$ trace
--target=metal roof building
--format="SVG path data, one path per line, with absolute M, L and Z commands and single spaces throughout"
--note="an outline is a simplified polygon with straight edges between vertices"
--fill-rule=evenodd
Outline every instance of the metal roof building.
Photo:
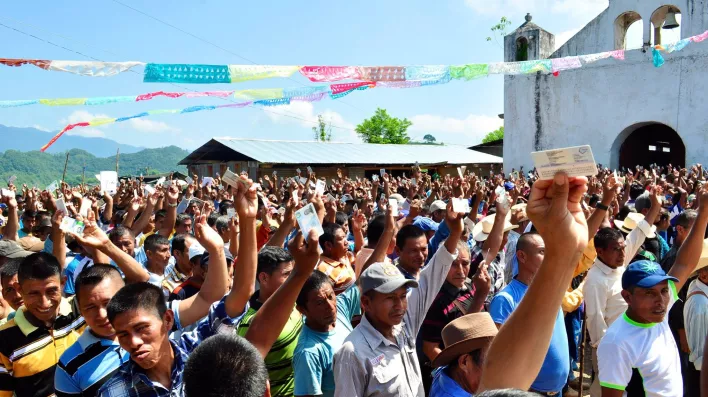
M 201 176 L 210 176 L 218 172 L 223 173 L 227 167 L 235 172 L 247 171 L 250 177 L 258 177 L 276 170 L 283 176 L 294 175 L 296 167 L 304 170 L 309 164 L 319 175 L 328 176 L 336 174 L 336 168 L 340 168 L 351 177 L 360 176 L 376 173 L 382 168 L 390 169 L 395 176 L 397 170 L 402 173 L 417 162 L 424 168 L 443 169 L 466 165 L 471 169 L 488 170 L 493 164 L 501 164 L 503 158 L 457 146 L 413 144 L 404 145 L 299 141 L 261 140 L 230 138 L 214 138 L 193 152 L 179 163 L 188 167 Z

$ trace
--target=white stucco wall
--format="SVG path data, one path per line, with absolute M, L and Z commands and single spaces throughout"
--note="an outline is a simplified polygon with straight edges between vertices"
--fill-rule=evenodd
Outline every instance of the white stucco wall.
M 626 51 L 626 61 L 606 59 L 579 69 L 562 72 L 558 78 L 551 75 L 522 75 L 505 77 L 505 120 L 504 165 L 506 172 L 521 165 L 532 167 L 529 153 L 533 151 L 586 144 L 591 144 L 596 161 L 614 166 L 619 162 L 619 147 L 625 136 L 617 137 L 626 129 L 637 123 L 654 122 L 666 124 L 679 133 L 686 147 L 686 163 L 707 162 L 708 148 L 708 41 L 691 44 L 682 51 L 664 55 L 666 62 L 660 69 L 653 66 L 651 50 L 644 52 L 640 50 Z M 708 0 L 685 0 L 670 2 L 651 0 L 610 0 L 610 6 L 556 52 L 553 57 L 590 54 L 614 49 L 614 22 L 617 17 L 626 11 L 636 11 L 642 16 L 645 26 L 645 42 L 649 39 L 651 14 L 662 5 L 673 4 L 682 10 L 681 37 L 688 37 L 708 30 Z

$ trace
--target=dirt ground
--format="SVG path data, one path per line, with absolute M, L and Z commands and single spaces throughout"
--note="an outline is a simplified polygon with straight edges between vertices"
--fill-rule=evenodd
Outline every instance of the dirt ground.
M 591 361 L 592 352 L 590 347 L 587 342 L 586 345 L 584 354 L 583 381 L 583 390 L 582 397 L 590 396 L 589 389 L 591 384 L 592 378 L 592 359 Z M 580 377 L 579 371 L 575 371 L 576 377 Z

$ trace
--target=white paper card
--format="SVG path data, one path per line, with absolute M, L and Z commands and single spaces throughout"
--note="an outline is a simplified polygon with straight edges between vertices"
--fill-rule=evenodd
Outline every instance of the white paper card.
M 395 199 L 389 199 L 388 201 L 390 209 L 391 209 L 392 216 L 396 217 L 399 216 L 398 205 L 398 201 Z
M 57 211 L 63 212 L 66 215 L 68 215 L 68 211 L 65 204 L 64 199 L 60 199 L 62 198 L 55 200 L 55 203 Z
M 467 199 L 459 198 L 452 198 L 452 203 L 453 211 L 457 213 L 465 213 L 465 214 L 470 212 L 469 202 Z
M 230 220 L 236 216 L 236 210 L 233 208 L 228 208 L 227 211 L 227 216 L 229 220 Z
M 53 193 L 57 190 L 59 182 L 55 180 L 49 186 L 45 189 L 51 193 Z
M 227 170 L 224 174 L 221 181 L 235 188 L 237 188 L 239 184 L 244 185 L 246 189 L 250 189 L 251 185 L 247 180 L 243 179 L 239 176 L 229 170 Z
M 2 189 L 0 193 L 3 197 L 7 197 L 10 198 L 15 196 L 13 192 L 11 190 L 7 189 Z
M 372 177 L 372 181 L 377 181 L 379 180 L 379 176 L 377 174 L 373 174 Z
M 16 175 L 12 175 L 8 180 L 8 185 L 13 184 L 13 182 L 17 179 Z
M 312 174 L 313 171 L 311 167 L 309 166 L 307 166 L 307 168 L 308 174 Z
M 191 177 L 187 176 L 185 179 L 186 182 L 191 185 L 191 183 L 192 185 L 194 181 L 193 180 Z
M 206 186 L 210 186 L 212 185 L 214 181 L 212 177 L 204 177 L 202 180 L 202 185 L 200 186 L 204 187 Z
M 301 230 L 307 240 L 310 230 L 315 229 L 318 237 L 323 234 L 323 230 L 313 204 L 310 203 L 304 207 L 296 212 L 295 215 L 296 219 Z
M 335 202 L 336 200 L 336 198 L 332 195 L 328 193 L 326 196 L 326 197 L 329 203 L 330 202 Z
M 305 185 L 308 179 L 304 177 L 300 177 L 299 180 L 300 183 L 304 185 Z
M 166 180 L 166 178 L 164 177 L 159 178 L 156 182 L 156 186 L 162 185 Z
M 92 201 L 91 200 L 87 198 L 83 198 L 81 204 L 79 212 L 81 216 L 85 218 L 87 217 L 92 205 Z
M 99 179 L 101 182 L 101 192 L 107 192 L 110 194 L 115 194 L 117 190 L 118 182 L 118 174 L 114 171 L 101 171 Z
M 178 214 L 184 213 L 187 210 L 189 202 L 190 201 L 185 198 L 184 197 L 177 207 L 176 211 L 177 211 Z
M 544 180 L 553 179 L 556 172 L 561 171 L 566 172 L 569 177 L 588 176 L 593 176 L 597 174 L 598 170 L 589 144 L 575 147 L 556 149 L 530 153 L 540 179 Z
M 386 170 L 384 169 L 380 169 L 380 175 L 383 177 L 386 172 Z
M 315 188 L 315 192 L 321 194 L 319 195 L 323 195 L 325 191 L 326 184 L 325 182 L 321 180 L 317 180 L 317 182 Z
M 69 217 L 64 217 L 60 226 L 60 229 L 66 232 L 75 234 L 80 235 L 82 234 L 85 227 L 84 223 L 73 218 Z

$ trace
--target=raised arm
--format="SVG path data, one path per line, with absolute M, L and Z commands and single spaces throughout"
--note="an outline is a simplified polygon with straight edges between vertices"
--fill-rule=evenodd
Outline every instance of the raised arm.
M 245 336 L 259 351 L 264 359 L 285 326 L 293 310 L 297 297 L 319 260 L 319 255 L 316 231 L 311 230 L 308 240 L 309 244 L 305 243 L 304 238 L 300 231 L 290 243 L 288 248 L 295 261 L 295 265 L 291 274 L 281 287 L 268 299 L 258 311 L 251 324 Z
M 501 243 L 503 239 L 504 231 L 504 227 L 506 220 L 506 216 L 508 212 L 509 208 L 498 202 L 496 204 L 496 214 L 494 223 L 491 231 L 487 239 L 484 243 L 482 248 L 485 255 L 485 261 L 489 258 L 495 258 L 501 248 Z
M 602 224 L 608 212 L 608 210 L 601 208 L 596 208 L 587 220 L 588 230 L 589 234 L 588 239 L 592 240 Z M 602 199 L 600 203 L 602 205 L 609 208 L 616 196 L 617 190 L 620 186 L 618 182 L 612 177 L 608 178 L 603 186 L 603 192 Z
M 296 223 L 294 215 L 294 201 L 291 197 L 286 204 L 286 208 L 283 219 L 283 222 L 275 233 L 274 233 L 266 244 L 269 246 L 273 246 L 282 248 L 288 235 L 289 235 Z
M 7 224 L 5 227 L 5 232 L 3 236 L 3 240 L 11 240 L 18 241 L 19 222 L 17 210 L 17 203 L 16 199 L 13 194 L 12 196 L 4 196 L 0 197 L 1 202 L 6 204 L 8 208 L 8 219 Z
M 165 199 L 167 204 L 166 215 L 161 228 L 159 234 L 167 238 L 169 238 L 173 232 L 176 220 L 177 214 L 177 209 L 179 193 L 177 188 L 174 184 L 170 186 L 165 195 Z
M 499 331 L 489 349 L 484 365 L 479 391 L 509 388 L 527 390 L 535 379 L 545 358 L 553 331 L 555 319 L 559 312 L 562 300 L 571 280 L 575 266 L 588 241 L 587 225 L 580 203 L 587 188 L 587 178 L 568 178 L 564 173 L 557 173 L 554 180 L 537 181 L 533 185 L 527 209 L 527 213 L 543 238 L 546 248 L 545 257 L 539 270 L 522 301 Z M 515 346 L 512 351 L 508 346 Z
M 386 214 L 386 220 L 384 230 L 375 247 L 373 252 L 367 261 L 363 264 L 357 264 L 357 266 L 361 266 L 361 270 L 357 273 L 360 274 L 368 267 L 374 263 L 384 262 L 391 242 L 396 232 L 396 224 L 391 212 L 391 209 L 387 207 Z
M 158 195 L 159 194 L 155 193 L 147 197 L 147 201 L 146 206 L 143 210 L 139 218 L 135 222 L 131 228 L 131 229 L 136 236 L 140 234 L 144 228 L 148 225 L 153 214 L 155 206 L 157 202 Z
M 703 244 L 704 234 L 708 225 L 708 185 L 704 185 L 700 192 L 699 204 L 697 217 L 686 239 L 681 246 L 678 251 L 675 263 L 669 271 L 668 274 L 679 279 L 679 281 L 675 283 L 676 291 L 682 290 L 681 289 L 697 265 L 701 255 Z
M 352 217 L 352 233 L 354 237 L 355 243 L 354 254 L 358 253 L 364 245 L 364 238 L 362 230 L 362 226 L 366 219 L 364 214 L 363 214 L 362 210 L 357 210 Z

